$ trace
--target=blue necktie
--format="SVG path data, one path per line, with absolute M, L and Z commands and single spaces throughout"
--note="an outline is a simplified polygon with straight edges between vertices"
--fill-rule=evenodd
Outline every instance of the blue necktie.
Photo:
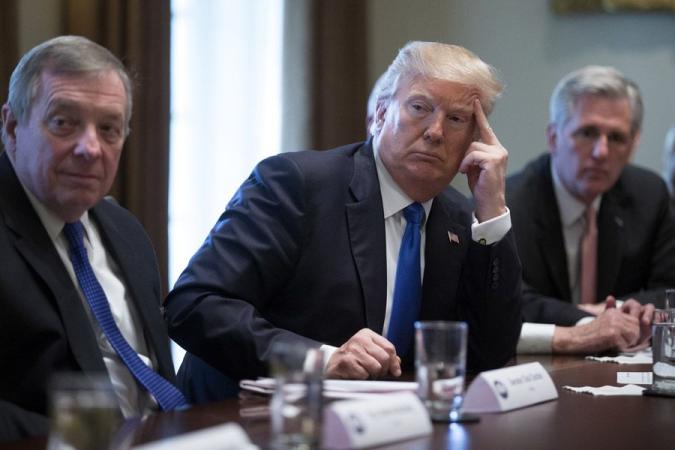
M 392 308 L 388 332 L 388 338 L 394 345 L 399 356 L 405 355 L 412 341 L 414 324 L 418 317 L 421 303 L 422 291 L 420 259 L 421 233 L 421 225 L 424 220 L 425 211 L 420 203 L 414 202 L 402 210 L 407 223 L 401 243 L 397 265 Z
M 65 225 L 63 230 L 71 248 L 69 254 L 79 284 L 94 315 L 111 345 L 136 379 L 157 401 L 163 410 L 171 410 L 187 407 L 188 404 L 181 392 L 165 379 L 146 365 L 128 343 L 121 333 L 113 318 L 108 301 L 102 288 L 95 276 L 88 259 L 87 252 L 83 240 L 83 224 L 79 221 Z

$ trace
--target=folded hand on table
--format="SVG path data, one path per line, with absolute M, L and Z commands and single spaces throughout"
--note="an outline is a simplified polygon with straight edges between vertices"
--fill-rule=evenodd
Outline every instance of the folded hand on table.
M 369 329 L 365 328 L 359 331 L 333 353 L 328 362 L 325 372 L 326 378 L 360 379 L 377 378 L 387 376 L 397 377 L 401 375 L 401 360 L 397 355 L 394 345 L 385 338 Z
M 604 308 L 591 323 L 570 327 L 556 327 L 552 344 L 554 353 L 592 353 L 610 350 L 617 350 L 623 352 L 631 352 L 639 350 L 648 346 L 651 335 L 651 323 L 654 312 L 654 305 L 642 305 L 633 299 L 623 302 L 620 308 L 616 308 L 616 299 L 609 295 L 604 303 Z

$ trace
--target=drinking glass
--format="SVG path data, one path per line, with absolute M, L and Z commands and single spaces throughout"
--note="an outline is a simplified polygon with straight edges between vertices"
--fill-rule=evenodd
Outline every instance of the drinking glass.
M 109 378 L 105 375 L 96 375 L 80 373 L 58 373 L 50 381 L 50 429 L 47 450 L 104 450 L 109 448 L 112 441 L 123 420 L 115 393 Z
M 301 344 L 277 343 L 272 347 L 271 364 L 271 372 L 276 382 L 276 388 L 271 400 L 270 407 L 272 427 L 272 447 L 276 449 L 307 449 L 318 448 L 320 443 L 323 408 L 322 392 L 323 386 L 323 352 L 317 348 L 310 348 Z
M 432 420 L 450 422 L 459 421 L 461 417 L 460 408 L 463 400 L 466 365 L 467 338 L 468 326 L 463 322 L 430 321 L 432 322 L 415 322 L 416 332 L 415 336 L 416 346 L 415 360 L 416 370 L 416 378 L 418 385 L 418 394 L 428 410 Z
M 661 309 L 655 311 L 653 323 L 652 340 L 653 368 L 653 381 L 651 389 L 654 391 L 666 393 L 675 395 L 675 309 Z

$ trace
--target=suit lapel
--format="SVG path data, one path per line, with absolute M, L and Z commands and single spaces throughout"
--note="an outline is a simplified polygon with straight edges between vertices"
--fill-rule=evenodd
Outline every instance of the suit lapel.
M 380 333 L 383 328 L 386 303 L 386 247 L 384 229 L 383 207 L 371 142 L 370 140 L 354 154 L 354 174 L 349 187 L 355 202 L 346 205 L 346 210 L 350 243 L 352 252 L 357 270 L 364 302 L 366 322 L 368 328 Z
M 0 179 L 10 181 L 1 188 L 3 203 L 8 206 L 2 208 L 6 223 L 15 235 L 15 247 L 47 287 L 49 300 L 58 311 L 63 324 L 65 334 L 74 357 L 84 371 L 106 371 L 98 345 L 97 341 L 79 295 L 50 238 L 36 213 L 33 209 L 10 164 L 6 154 L 0 156 Z
M 449 319 L 456 316 L 453 312 L 453 296 L 457 289 L 457 283 L 460 278 L 462 265 L 471 238 L 470 231 L 466 226 L 451 217 L 450 210 L 461 211 L 460 206 L 448 204 L 443 197 L 439 196 L 434 201 L 426 225 L 425 262 L 425 268 L 423 280 L 423 299 L 420 314 L 420 320 L 428 320 L 432 318 L 436 320 Z
M 598 300 L 602 301 L 607 295 L 612 293 L 612 289 L 616 284 L 616 279 L 618 275 L 620 267 L 624 241 L 627 237 L 624 235 L 622 211 L 620 206 L 621 200 L 621 196 L 617 186 L 603 196 L 598 217 L 598 273 L 597 290 Z

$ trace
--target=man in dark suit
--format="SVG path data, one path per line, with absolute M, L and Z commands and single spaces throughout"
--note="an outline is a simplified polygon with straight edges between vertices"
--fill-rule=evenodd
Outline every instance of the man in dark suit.
M 501 88 L 488 65 L 464 48 L 442 44 L 413 42 L 402 49 L 385 76 L 378 102 L 371 140 L 322 152 L 312 151 L 282 154 L 262 161 L 239 189 L 200 250 L 195 254 L 165 302 L 170 335 L 183 347 L 234 380 L 266 374 L 271 348 L 278 341 L 301 342 L 329 350 L 325 366 L 326 377 L 358 378 L 401 375 L 400 359 L 411 360 L 412 320 L 463 320 L 469 322 L 469 368 L 479 370 L 501 366 L 513 355 L 520 328 L 519 282 L 520 270 L 503 193 L 507 154 L 490 128 L 483 110 L 490 111 Z M 397 314 L 395 284 L 398 249 L 407 223 L 402 210 L 416 201 L 423 210 L 421 238 L 423 245 L 421 303 L 408 317 L 403 332 L 410 336 L 393 345 L 391 319 Z M 476 200 L 475 223 L 467 200 L 447 186 L 458 171 L 466 173 Z
M 133 354 L 155 371 L 153 380 L 169 385 L 174 376 L 166 331 L 160 312 L 160 283 L 154 252 L 144 229 L 128 211 L 103 198 L 113 182 L 131 114 L 131 83 L 123 66 L 109 51 L 84 38 L 69 36 L 51 39 L 25 54 L 12 74 L 8 101 L 2 108 L 2 136 L 5 152 L 0 155 L 0 254 L 3 262 L 0 279 L 0 441 L 47 434 L 48 378 L 58 372 L 79 372 L 109 376 L 124 417 L 141 416 L 157 408 L 157 402 L 136 379 L 109 340 L 110 325 L 99 326 L 99 313 L 90 309 L 90 285 L 100 285 L 103 301 L 114 318 L 114 326 Z M 72 246 L 65 235 L 66 226 L 83 231 L 87 270 L 93 271 L 95 281 L 81 287 L 81 269 L 77 268 Z
M 511 210 L 514 230 L 523 268 L 524 316 L 526 323 L 523 327 L 519 351 L 578 353 L 631 349 L 645 345 L 649 339 L 653 302 L 661 302 L 665 288 L 675 286 L 675 222 L 668 204 L 668 194 L 664 183 L 656 174 L 628 163 L 639 141 L 643 109 L 638 86 L 611 67 L 589 66 L 571 73 L 559 82 L 551 98 L 550 124 L 547 131 L 549 152 L 530 163 L 520 172 L 507 179 L 507 203 Z M 590 287 L 585 298 L 584 289 L 583 238 L 588 218 L 584 215 L 589 208 L 595 222 L 596 277 L 587 277 Z M 616 298 L 625 300 L 622 305 L 617 305 Z

